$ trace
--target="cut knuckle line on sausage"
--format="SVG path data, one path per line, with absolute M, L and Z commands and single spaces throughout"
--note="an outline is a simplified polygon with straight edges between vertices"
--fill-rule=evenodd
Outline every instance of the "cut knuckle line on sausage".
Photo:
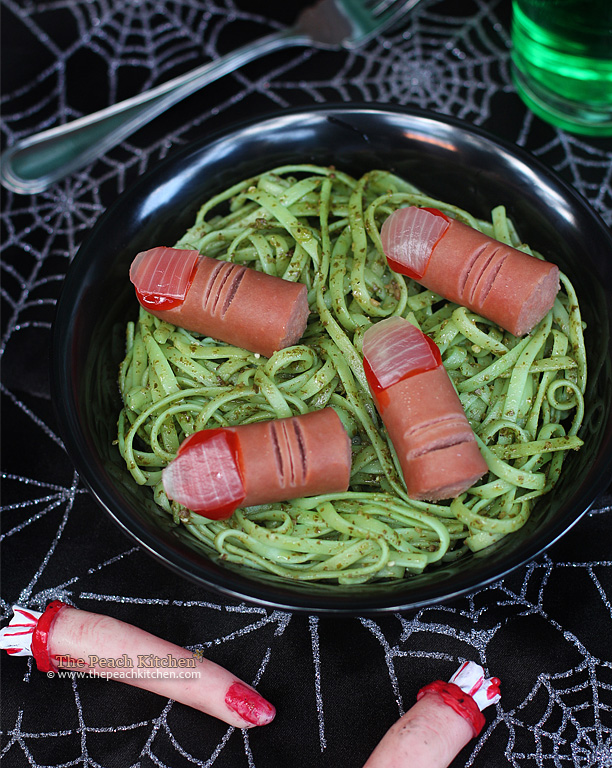
M 469 260 L 466 264 L 463 272 L 460 277 L 460 281 L 458 285 L 458 292 L 459 296 L 463 297 L 465 296 L 466 288 L 476 264 L 481 256 L 487 249 L 488 243 L 484 243 L 470 255 Z
M 277 469 L 279 483 L 283 488 L 285 485 L 285 471 L 283 459 L 280 446 L 277 425 L 273 422 L 271 422 L 269 427 L 275 461 Z
M 300 459 L 300 463 L 303 479 L 306 480 L 308 468 L 305 441 L 303 430 L 299 423 L 297 421 L 293 421 L 293 426 L 295 433 L 297 447 Z
M 465 301 L 473 305 L 478 294 L 485 291 L 488 293 L 492 283 L 492 279 L 486 280 L 485 277 L 490 266 L 493 265 L 493 279 L 503 261 L 503 257 L 500 258 L 499 254 L 500 248 L 491 244 L 487 244 L 478 251 L 477 257 L 474 261 L 471 268 L 462 293 Z M 496 262 L 500 263 L 495 271 Z
M 211 298 L 215 282 L 218 274 L 223 269 L 223 262 L 218 262 L 213 268 L 208 278 L 202 300 L 202 307 L 208 311 L 210 311 L 210 304 L 215 302 Z
M 220 314 L 222 319 L 225 316 L 237 292 L 240 285 L 246 274 L 246 267 L 238 267 L 232 271 L 231 275 L 227 279 L 232 281 L 228 286 L 223 306 Z
M 507 257 L 507 252 L 503 252 L 499 255 L 500 248 L 498 248 L 492 256 L 490 263 L 490 270 L 488 263 L 473 291 L 470 301 L 479 307 L 482 307 L 494 285 L 497 278 Z

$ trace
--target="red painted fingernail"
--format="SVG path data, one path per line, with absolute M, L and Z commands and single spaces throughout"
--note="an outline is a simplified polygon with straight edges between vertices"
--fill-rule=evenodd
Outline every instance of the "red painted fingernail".
M 264 725 L 269 723 L 274 719 L 276 711 L 274 706 L 265 699 L 256 691 L 240 682 L 235 682 L 229 688 L 226 695 L 225 700 L 226 705 L 244 720 L 253 725 Z

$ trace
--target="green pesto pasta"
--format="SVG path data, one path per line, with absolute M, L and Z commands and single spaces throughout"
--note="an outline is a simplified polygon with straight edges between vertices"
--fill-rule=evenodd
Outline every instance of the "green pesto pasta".
M 126 355 L 120 367 L 119 384 L 124 406 L 118 420 L 118 447 L 136 483 L 150 486 L 156 502 L 178 526 L 183 526 L 195 546 L 226 561 L 294 580 L 357 584 L 373 580 L 400 579 L 483 548 L 518 530 L 527 520 L 535 503 L 555 485 L 568 451 L 579 449 L 587 374 L 582 321 L 575 291 L 565 275 L 553 309 L 528 336 L 518 339 L 487 320 L 441 298 L 388 268 L 380 243 L 380 226 L 396 208 L 411 205 L 434 207 L 499 240 L 530 253 L 501 205 L 493 209 L 490 222 L 475 218 L 466 211 L 430 197 L 390 172 L 374 170 L 357 179 L 333 168 L 299 165 L 277 168 L 237 184 L 203 203 L 195 222 L 176 245 L 307 285 L 311 316 L 302 341 L 267 358 L 172 326 L 141 309 L 137 321 L 128 324 Z M 161 484 L 161 471 L 175 456 L 182 441 L 195 431 L 291 416 L 330 406 L 336 410 L 352 440 L 352 470 L 349 491 L 237 510 L 229 520 L 210 521 L 169 500 Z M 394 314 L 411 320 L 436 341 L 490 471 L 460 497 L 440 504 L 415 501 L 408 498 L 395 453 L 377 414 L 364 375 L 361 350 L 363 334 L 372 324 Z

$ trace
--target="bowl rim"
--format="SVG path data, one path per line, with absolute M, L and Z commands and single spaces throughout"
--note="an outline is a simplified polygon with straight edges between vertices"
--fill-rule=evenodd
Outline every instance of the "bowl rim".
M 92 229 L 81 243 L 68 269 L 57 305 L 52 332 L 51 363 L 51 393 L 53 405 L 65 447 L 82 481 L 97 503 L 126 534 L 156 560 L 183 578 L 233 599 L 280 610 L 350 616 L 409 611 L 451 601 L 492 584 L 538 557 L 575 526 L 588 511 L 607 484 L 601 471 L 590 487 L 580 494 L 573 515 L 556 520 L 543 531 L 534 532 L 530 546 L 508 555 L 503 568 L 481 567 L 475 571 L 471 568 L 453 582 L 453 588 L 421 585 L 412 598 L 407 588 L 400 601 L 392 590 L 386 598 L 378 593 L 373 597 L 355 596 L 340 601 L 334 592 L 331 597 L 315 591 L 311 594 L 281 588 L 276 584 L 271 587 L 230 570 L 211 580 L 203 575 L 193 559 L 205 559 L 199 553 L 189 556 L 152 535 L 142 523 L 121 509 L 115 509 L 109 491 L 90 472 L 83 450 L 83 437 L 74 431 L 78 424 L 70 411 L 68 358 L 74 326 L 69 297 L 87 272 L 87 249 L 127 198 L 139 195 L 157 175 L 160 179 L 165 171 L 205 151 L 219 141 L 247 130 L 264 126 L 281 118 L 296 121 L 301 116 L 323 115 L 386 114 L 416 122 L 424 128 L 428 122 L 442 124 L 472 135 L 503 151 L 550 181 L 562 194 L 591 218 L 612 252 L 612 235 L 599 215 L 576 190 L 525 149 L 458 118 L 408 106 L 340 102 L 274 110 L 234 121 L 178 149 L 144 173 L 128 186 L 100 216 Z M 612 475 L 612 454 L 606 464 Z

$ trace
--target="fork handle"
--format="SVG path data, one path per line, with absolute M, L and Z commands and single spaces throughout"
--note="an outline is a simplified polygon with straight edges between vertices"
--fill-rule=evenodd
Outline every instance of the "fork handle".
M 5 151 L 0 160 L 0 181 L 6 188 L 21 194 L 42 192 L 56 181 L 77 170 L 98 157 L 175 104 L 209 83 L 237 69 L 250 61 L 284 47 L 311 44 L 310 38 L 291 29 L 273 33 L 241 47 L 229 54 L 166 82 L 152 89 L 93 113 L 21 140 Z

